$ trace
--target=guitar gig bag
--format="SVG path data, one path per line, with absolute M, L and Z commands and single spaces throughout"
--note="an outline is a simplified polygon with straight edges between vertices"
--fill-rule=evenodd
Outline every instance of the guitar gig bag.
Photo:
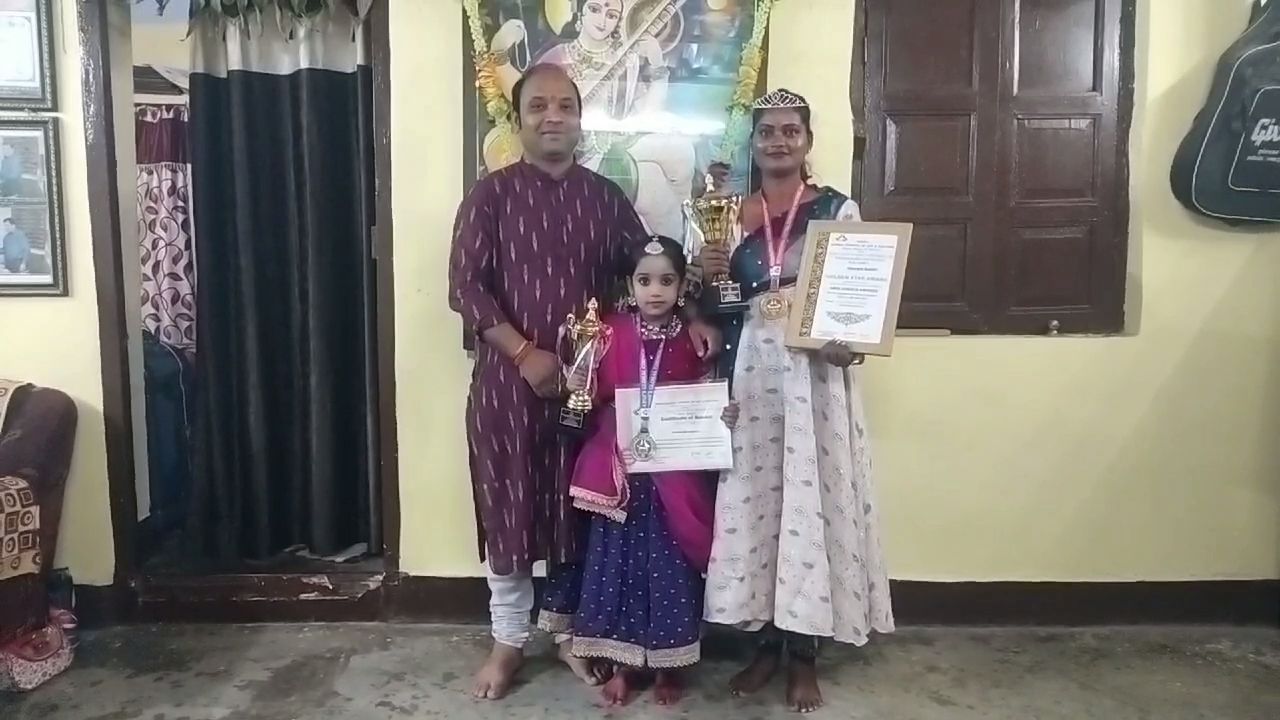
M 1232 224 L 1280 222 L 1280 0 L 1255 0 L 1250 26 L 1221 57 L 1215 71 L 1209 97 L 1174 156 L 1171 173 L 1171 187 L 1180 203 L 1194 212 Z

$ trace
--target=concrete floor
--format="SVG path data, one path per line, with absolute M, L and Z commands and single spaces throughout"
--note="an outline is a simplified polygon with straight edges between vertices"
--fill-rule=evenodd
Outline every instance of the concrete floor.
M 480 703 L 467 696 L 470 672 L 487 649 L 483 631 L 477 628 L 392 625 L 329 625 L 321 626 L 171 626 L 124 628 L 85 634 L 74 669 L 29 696 L 0 696 L 0 718 L 11 720 L 277 720 L 446 718 L 450 720 L 573 718 L 601 715 L 595 691 L 580 685 L 545 656 L 526 666 L 525 681 L 505 703 Z M 811 717 L 941 720 L 994 719 L 1024 720 L 1149 719 L 1280 720 L 1280 632 L 1263 629 L 1137 628 L 1082 630 L 913 628 L 877 641 L 863 650 L 839 648 L 824 656 L 828 707 Z M 656 707 L 645 696 L 632 707 L 607 713 L 621 717 L 756 720 L 793 717 L 781 707 L 781 682 L 753 700 L 733 700 L 723 688 L 740 652 L 737 642 L 719 641 L 696 675 L 690 698 L 676 710 Z

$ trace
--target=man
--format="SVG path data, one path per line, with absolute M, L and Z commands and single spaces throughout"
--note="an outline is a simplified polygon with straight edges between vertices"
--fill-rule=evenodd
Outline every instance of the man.
M 556 65 L 535 65 L 514 85 L 512 96 L 523 160 L 482 179 L 463 202 L 457 215 L 449 268 L 449 303 L 479 341 L 466 417 L 470 463 L 482 554 L 488 561 L 493 650 L 475 678 L 476 698 L 503 698 L 522 662 L 534 600 L 531 571 L 534 561 L 547 560 L 549 585 L 572 591 L 576 579 L 580 529 L 567 492 L 576 452 L 558 434 L 558 413 L 564 398 L 561 364 L 554 351 L 559 328 L 569 313 L 582 314 L 589 297 L 604 301 L 626 248 L 649 241 L 638 217 L 618 185 L 576 164 L 574 154 L 581 135 L 581 94 L 566 73 Z M 559 655 L 581 679 L 595 685 L 600 679 L 585 661 L 572 658 L 561 635 Z M 719 346 L 715 332 L 696 322 L 693 329 L 704 354 Z
M 4 218 L 3 223 L 0 242 L 0 251 L 5 269 L 10 273 L 17 273 L 22 272 L 28 258 L 30 250 L 30 241 L 23 231 L 19 229 L 11 218 Z

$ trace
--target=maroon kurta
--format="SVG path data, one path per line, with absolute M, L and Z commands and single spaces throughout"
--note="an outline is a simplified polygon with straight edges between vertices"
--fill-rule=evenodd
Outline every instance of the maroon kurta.
M 476 336 L 493 326 L 508 322 L 540 349 L 554 351 L 558 331 L 569 312 L 581 316 L 590 297 L 604 301 L 627 247 L 647 240 L 641 222 L 621 189 L 605 178 L 575 164 L 559 181 L 528 163 L 521 162 L 484 177 L 469 194 L 458 211 L 449 267 L 449 303 Z M 559 403 L 538 399 L 511 361 L 480 341 L 466 412 L 470 464 L 482 556 L 497 574 L 528 571 L 534 561 L 566 562 L 578 558 L 578 539 L 568 491 L 576 450 L 558 435 Z

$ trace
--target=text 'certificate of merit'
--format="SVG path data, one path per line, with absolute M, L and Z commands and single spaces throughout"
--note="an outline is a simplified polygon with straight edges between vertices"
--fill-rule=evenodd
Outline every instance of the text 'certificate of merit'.
M 723 381 L 701 383 L 661 385 L 655 389 L 646 430 L 641 415 L 641 393 L 639 388 L 619 388 L 615 394 L 617 421 L 618 446 L 628 473 L 657 473 L 675 471 L 706 471 L 732 468 L 733 459 L 731 430 L 723 423 L 722 414 L 729 401 L 728 383 Z

